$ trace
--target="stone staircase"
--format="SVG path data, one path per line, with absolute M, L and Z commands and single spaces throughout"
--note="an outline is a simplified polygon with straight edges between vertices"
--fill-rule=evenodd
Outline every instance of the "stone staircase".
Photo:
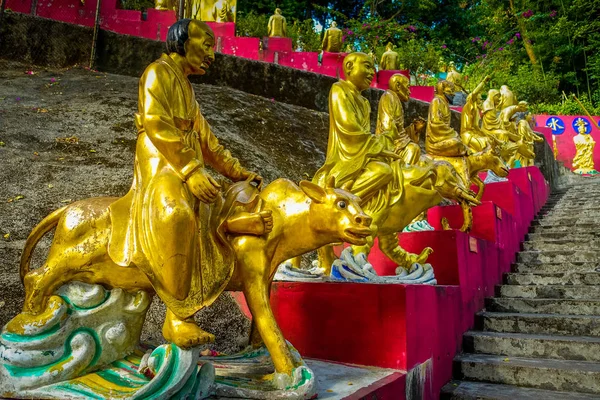
M 486 299 L 486 309 L 477 315 L 476 330 L 465 333 L 463 337 L 463 353 L 455 358 L 454 379 L 442 389 L 440 399 L 520 399 L 553 400 L 600 399 L 600 179 L 586 179 L 570 186 L 565 190 L 553 193 L 531 226 L 529 235 L 523 244 L 512 273 L 506 274 L 504 284 L 496 287 L 496 297 Z

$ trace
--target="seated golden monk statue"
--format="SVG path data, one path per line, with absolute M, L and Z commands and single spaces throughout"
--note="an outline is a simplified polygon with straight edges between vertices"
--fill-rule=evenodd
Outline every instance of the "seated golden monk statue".
M 386 50 L 383 54 L 381 58 L 380 67 L 381 70 L 399 70 L 399 57 L 398 53 L 393 50 L 393 43 L 387 43 Z
M 276 8 L 274 14 L 270 18 L 268 22 L 268 37 L 287 37 L 286 27 L 286 21 L 285 17 L 281 15 L 281 9 Z
M 452 60 L 448 65 L 448 73 L 447 71 L 446 81 L 451 82 L 454 86 L 454 93 L 464 91 L 464 79 L 462 75 L 457 70 L 454 62 Z
M 401 74 L 394 74 L 389 81 L 389 89 L 387 89 L 380 99 L 378 107 L 378 115 L 376 131 L 376 135 L 383 135 L 387 140 L 387 148 L 399 155 L 404 163 L 414 165 L 420 160 L 421 150 L 418 143 L 419 139 L 419 134 L 425 126 L 424 120 L 416 120 L 406 128 L 405 125 L 403 103 L 408 102 L 410 95 L 410 83 L 408 78 Z
M 461 113 L 461 127 L 460 136 L 464 144 L 473 152 L 479 152 L 489 148 L 493 144 L 495 140 L 493 136 L 489 136 L 480 129 L 481 122 L 480 113 L 481 93 L 485 85 L 491 78 L 487 75 L 482 82 L 469 94 Z
M 325 31 L 322 43 L 322 50 L 326 52 L 338 53 L 341 52 L 343 44 L 342 32 L 337 26 L 337 22 L 333 21 L 328 29 Z
M 441 80 L 437 83 L 435 96 L 430 105 L 427 125 L 425 145 L 427 153 L 433 156 L 440 156 L 455 157 L 467 155 L 467 148 L 463 143 L 459 135 L 451 126 L 451 118 L 450 99 L 455 92 L 454 84 L 445 80 Z

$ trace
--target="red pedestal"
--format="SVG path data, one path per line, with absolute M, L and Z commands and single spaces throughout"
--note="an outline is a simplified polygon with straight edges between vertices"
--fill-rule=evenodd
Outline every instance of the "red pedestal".
M 146 21 L 149 25 L 153 25 L 157 28 L 154 30 L 144 28 L 143 32 L 144 36 L 156 40 L 165 41 L 169 27 L 176 22 L 176 15 L 174 11 L 161 11 L 154 9 L 147 9 L 147 17 Z
M 532 192 L 534 204 L 535 212 L 537 214 L 548 199 L 551 189 L 549 184 L 544 177 L 540 170 L 534 166 L 524 168 L 528 171 L 528 176 L 531 180 L 532 188 Z
M 259 38 L 243 37 L 221 37 L 221 52 L 225 54 L 230 54 L 235 56 L 257 60 L 259 59 L 259 46 L 260 40 Z
M 314 72 L 320 68 L 318 61 L 318 53 L 314 52 L 289 52 L 287 53 L 280 53 L 278 59 L 279 64 L 282 65 L 302 70 Z
M 483 201 L 482 205 L 472 208 L 473 216 L 473 225 L 470 235 L 490 242 L 496 245 L 498 253 L 498 268 L 500 274 L 510 271 L 511 264 L 514 260 L 515 253 L 519 250 L 519 243 L 515 234 L 516 225 L 510 213 L 490 201 Z M 429 223 L 437 230 L 442 230 L 441 219 L 446 218 L 452 228 L 457 229 L 462 226 L 464 220 L 462 210 L 460 206 L 440 206 L 429 209 L 427 214 Z M 497 279 L 502 279 L 501 274 Z
M 272 51 L 293 52 L 292 42 L 292 38 L 278 37 L 267 37 L 263 39 L 263 43 L 265 43 L 265 48 Z
M 401 74 L 409 78 L 410 78 L 409 71 L 407 70 L 379 70 L 377 76 L 378 88 L 385 90 L 389 89 L 389 79 L 395 74 Z
M 529 224 L 533 217 L 533 200 L 526 196 L 513 182 L 508 181 L 486 184 L 484 194 L 482 200 L 493 202 L 511 214 L 516 224 L 516 233 L 517 241 L 521 242 L 528 230 Z
M 414 99 L 419 100 L 426 102 L 431 102 L 435 95 L 434 86 L 411 86 L 411 93 L 410 97 Z
M 234 22 L 227 22 L 223 23 L 215 22 L 206 22 L 212 29 L 216 37 L 228 37 L 235 38 L 235 31 L 236 27 Z M 260 39 L 254 38 L 258 40 Z
M 31 10 L 31 6 L 32 0 L 7 0 L 6 3 L 6 10 L 10 10 L 14 12 L 24 13 L 29 14 Z

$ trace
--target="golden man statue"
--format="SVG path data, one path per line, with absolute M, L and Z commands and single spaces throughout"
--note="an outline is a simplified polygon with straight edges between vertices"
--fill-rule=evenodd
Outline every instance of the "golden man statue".
M 387 43 L 386 50 L 383 54 L 381 58 L 380 67 L 381 70 L 399 70 L 399 57 L 398 53 L 393 50 L 393 43 Z
M 464 106 L 461 113 L 461 124 L 460 137 L 464 144 L 473 152 L 480 152 L 491 147 L 495 142 L 494 137 L 486 135 L 481 129 L 480 107 L 481 101 L 481 93 L 486 83 L 490 81 L 490 77 L 486 76 L 482 82 L 468 95 Z
M 270 18 L 268 22 L 268 37 L 287 37 L 286 26 L 286 21 L 285 17 L 281 15 L 281 9 L 276 8 L 274 14 Z
M 454 84 L 445 80 L 440 80 L 436 86 L 436 94 L 430 105 L 427 125 L 425 145 L 427 153 L 433 156 L 439 156 L 454 157 L 467 155 L 467 148 L 463 143 L 458 133 L 452 128 L 450 123 L 451 119 L 450 98 L 455 93 Z
M 331 177 L 323 187 L 302 180 L 299 186 L 286 179 L 275 180 L 259 193 L 262 180 L 257 174 L 244 169 L 218 141 L 201 113 L 188 75 L 203 75 L 214 60 L 214 33 L 203 21 L 181 19 L 170 27 L 167 37 L 167 53 L 151 64 L 140 79 L 138 112 L 136 118 L 138 133 L 132 189 L 122 198 L 94 198 L 78 201 L 53 212 L 34 228 L 25 245 L 21 261 L 21 275 L 26 295 L 22 312 L 6 325 L 7 332 L 22 334 L 32 325 L 42 326 L 56 316 L 56 310 L 64 306 L 64 300 L 54 293 L 70 280 L 132 291 L 156 292 L 167 308 L 163 331 L 164 338 L 182 348 L 192 347 L 214 340 L 214 336 L 198 327 L 193 318 L 195 313 L 213 302 L 224 290 L 243 291 L 253 317 L 252 344 L 258 346 L 264 342 L 271 356 L 276 372 L 291 378 L 291 372 L 303 362 L 293 356 L 275 320 L 270 305 L 270 285 L 279 263 L 338 241 L 363 246 L 371 234 L 371 218 L 362 211 L 359 198 L 344 190 L 335 188 L 335 179 Z M 53 228 L 57 228 L 46 262 L 38 269 L 30 270 L 31 257 L 38 241 Z M 235 182 L 221 193 L 221 185 L 207 173 L 206 165 Z
M 582 174 L 596 174 L 599 172 L 595 170 L 594 155 L 594 150 L 596 142 L 591 135 L 586 133 L 586 128 L 584 120 L 580 118 L 576 123 L 578 130 L 578 134 L 573 137 L 573 141 L 576 149 L 576 153 L 573 159 L 572 166 L 575 173 Z
M 502 143 L 505 143 L 509 141 L 513 141 L 515 142 L 519 140 L 518 136 L 512 132 L 506 130 L 502 121 L 499 115 L 501 103 L 501 93 L 496 89 L 490 89 L 487 97 L 484 103 L 482 112 L 483 116 L 482 123 L 482 131 L 488 135 L 493 135 L 496 139 Z
M 330 27 L 325 31 L 322 43 L 322 50 L 326 52 L 338 53 L 341 52 L 343 44 L 342 32 L 337 26 L 337 22 L 333 21 Z
M 383 135 L 387 140 L 387 149 L 394 152 L 399 155 L 404 163 L 414 165 L 419 161 L 421 154 L 421 150 L 419 146 L 419 134 L 425 126 L 424 120 L 418 120 L 405 128 L 403 103 L 408 102 L 410 95 L 410 83 L 408 78 L 401 74 L 394 74 L 389 81 L 389 88 L 382 96 L 379 102 L 376 135 Z
M 156 10 L 169 11 L 177 11 L 178 4 L 177 4 L 175 0 L 155 0 L 155 8 Z
M 516 97 L 512 91 L 507 85 L 503 85 L 500 89 L 500 99 L 501 97 L 500 103 L 498 108 L 502 110 L 503 109 L 510 106 L 514 106 L 518 104 Z
M 231 5 L 228 0 L 218 0 L 213 6 L 212 11 L 212 15 L 213 21 L 218 22 L 234 22 L 235 18 L 233 9 Z
M 535 142 L 542 142 L 545 140 L 537 134 L 532 128 L 535 126 L 534 115 L 529 113 L 525 118 L 520 120 L 517 125 L 517 130 L 522 142 L 528 147 L 530 153 L 534 155 L 534 157 L 529 157 L 523 156 L 519 151 L 515 156 L 515 166 L 517 161 L 521 167 L 534 166 L 535 154 L 534 146 Z
M 448 65 L 448 70 L 446 78 L 446 81 L 451 82 L 454 86 L 454 93 L 464 91 L 464 79 L 462 75 L 456 69 L 455 64 L 452 60 Z

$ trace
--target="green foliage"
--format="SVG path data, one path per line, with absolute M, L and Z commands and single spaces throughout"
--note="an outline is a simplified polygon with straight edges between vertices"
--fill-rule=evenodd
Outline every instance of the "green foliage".
M 287 24 L 287 33 L 293 42 L 293 48 L 302 51 L 314 51 L 312 52 L 320 51 L 321 47 L 321 35 L 314 30 L 314 24 L 312 20 L 308 19 L 303 21 L 295 21 L 291 24 Z
M 236 17 L 236 36 L 255 37 L 261 38 L 268 36 L 268 24 L 269 16 L 263 14 L 259 14 L 254 11 L 250 11 L 248 14 L 238 13 Z
M 530 107 L 531 111 L 537 114 L 560 115 L 585 115 L 585 111 L 581 107 L 571 96 L 563 99 L 559 102 L 553 103 L 539 103 Z M 596 116 L 600 114 L 600 107 L 593 104 L 589 99 L 585 93 L 579 99 L 589 113 Z

